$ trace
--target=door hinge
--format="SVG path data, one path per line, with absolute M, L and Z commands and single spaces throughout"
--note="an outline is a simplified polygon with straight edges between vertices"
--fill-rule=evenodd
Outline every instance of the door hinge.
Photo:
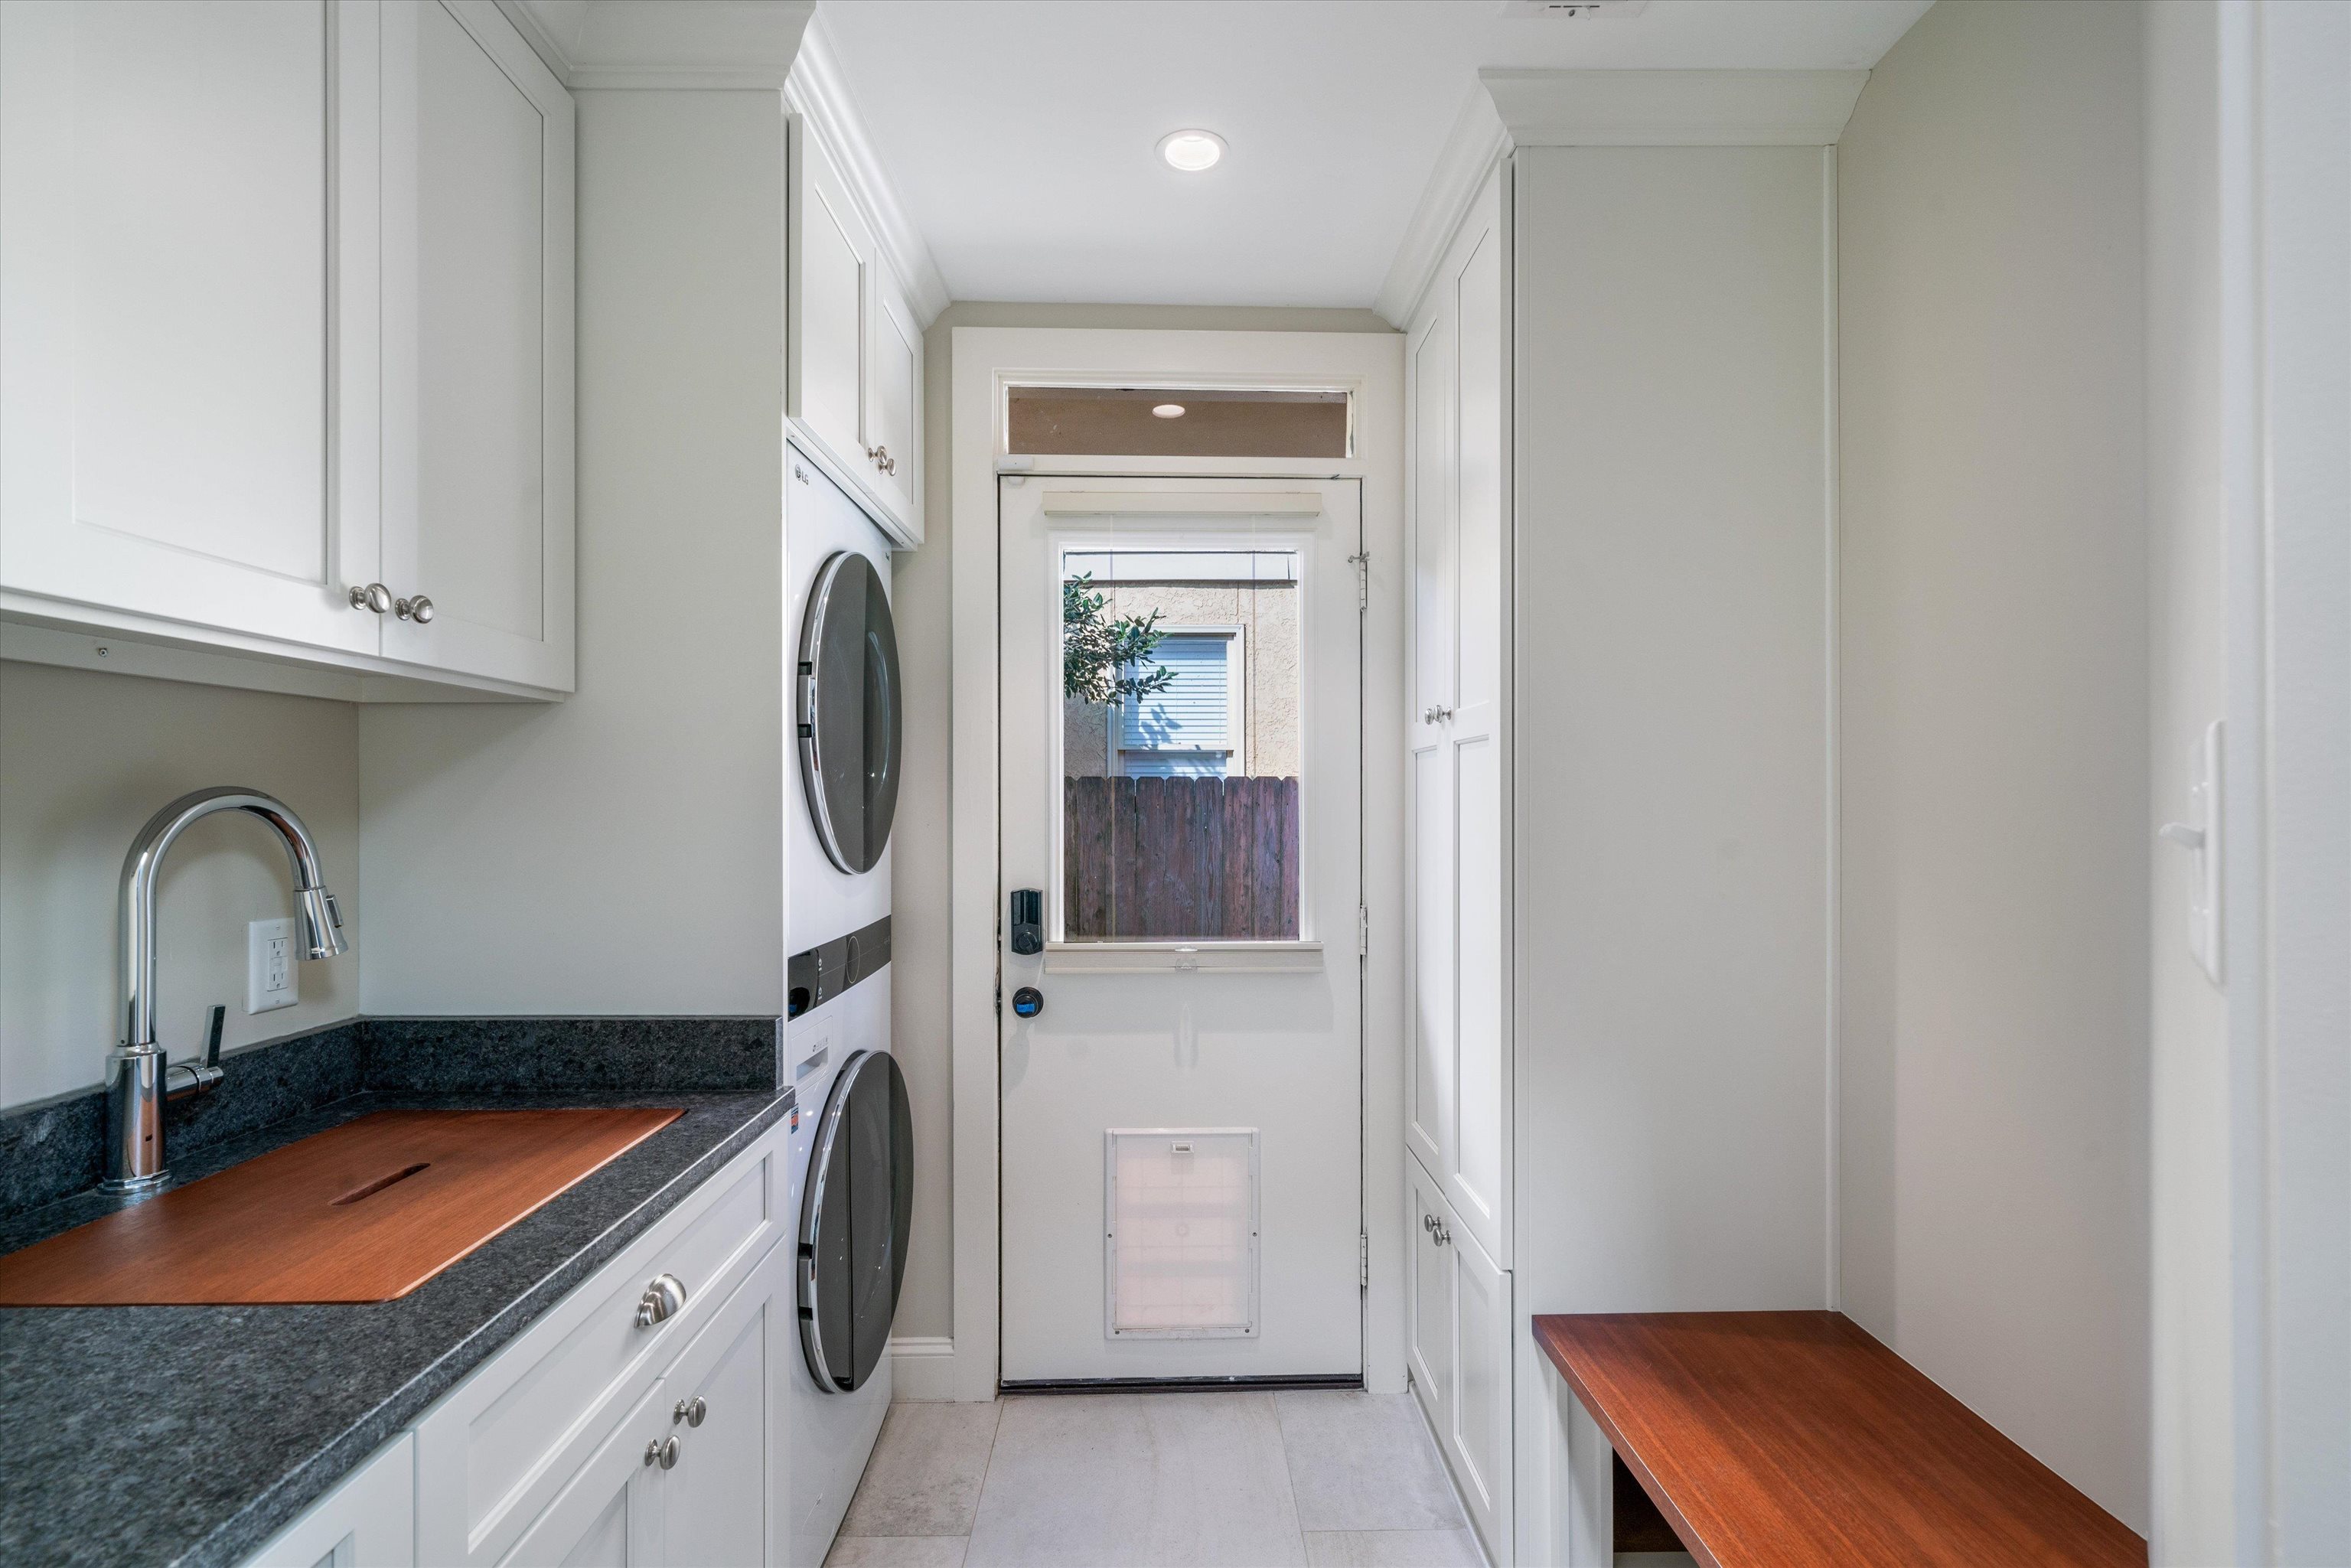
M 1368 584 L 1370 555 L 1368 550 L 1348 556 L 1347 559 L 1357 570 L 1359 592 L 1359 612 L 1368 611 Z
M 1368 1233 L 1359 1231 L 1359 1290 L 1367 1291 L 1370 1277 Z
M 1367 906 L 1359 904 L 1359 958 L 1367 958 L 1369 951 L 1369 919 Z

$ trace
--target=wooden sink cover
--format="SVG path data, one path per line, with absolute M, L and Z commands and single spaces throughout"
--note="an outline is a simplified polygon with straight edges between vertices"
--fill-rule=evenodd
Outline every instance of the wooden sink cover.
M 374 1302 L 402 1297 L 681 1115 L 679 1109 L 387 1110 L 364 1115 L 0 1258 L 0 1305 L 271 1304 Z

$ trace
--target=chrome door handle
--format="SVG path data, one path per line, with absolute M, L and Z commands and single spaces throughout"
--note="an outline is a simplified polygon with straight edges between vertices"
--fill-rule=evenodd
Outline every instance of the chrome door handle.
M 689 1400 L 680 1400 L 675 1405 L 673 1416 L 674 1425 L 682 1423 L 691 1428 L 699 1428 L 707 1416 L 707 1402 L 700 1396 Z
M 665 1470 L 674 1468 L 680 1456 L 681 1448 L 680 1439 L 674 1434 L 664 1440 L 649 1441 L 643 1455 L 643 1464 L 648 1467 L 657 1464 Z
M 639 1328 L 651 1327 L 670 1318 L 683 1308 L 687 1299 L 686 1288 L 673 1274 L 664 1273 L 648 1283 L 636 1309 L 635 1322 Z
M 1424 710 L 1423 719 L 1424 723 L 1434 724 L 1448 721 L 1455 712 L 1451 707 L 1441 705 L 1434 705 Z
M 434 617 L 435 612 L 433 601 L 422 593 L 413 597 L 396 600 L 393 605 L 394 612 L 402 620 L 412 620 L 419 625 L 429 623 Z
M 885 445 L 877 445 L 866 449 L 866 455 L 883 473 L 894 476 L 895 461 L 889 455 Z
M 383 583 L 378 582 L 361 586 L 354 586 L 349 589 L 349 601 L 352 608 L 381 614 L 392 612 L 395 601 L 389 589 Z

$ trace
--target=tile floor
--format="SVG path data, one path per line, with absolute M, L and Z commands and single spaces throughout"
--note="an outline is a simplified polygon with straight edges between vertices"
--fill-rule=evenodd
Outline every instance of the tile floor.
M 1332 1392 L 1014 1396 L 989 1405 L 902 1404 L 893 1406 L 826 1568 L 1183 1568 L 1217 1563 L 1240 1568 L 1481 1568 L 1482 1560 L 1412 1396 Z

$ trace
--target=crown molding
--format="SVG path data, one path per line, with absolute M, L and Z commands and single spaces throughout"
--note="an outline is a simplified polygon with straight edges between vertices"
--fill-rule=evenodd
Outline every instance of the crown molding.
M 1869 74 L 1862 70 L 1489 70 L 1479 75 L 1514 144 L 1522 147 L 1672 145 L 1760 146 L 1766 145 L 1825 146 L 1836 142 Z
M 496 0 L 498 7 L 569 89 L 783 89 L 815 9 L 815 0 Z
M 951 297 L 926 241 L 907 214 L 853 105 L 837 55 L 820 19 L 808 24 L 784 91 L 787 106 L 802 115 L 862 204 L 881 247 L 925 329 L 950 303 Z
M 1838 140 L 1869 73 L 1858 70 L 1480 70 L 1478 87 L 1457 118 L 1374 303 L 1375 312 L 1400 329 L 1407 329 L 1449 242 L 1495 162 L 1516 147 L 1761 145 L 1827 146 Z
M 1398 329 L 1408 329 L 1451 238 L 1496 162 L 1509 152 L 1512 141 L 1483 85 L 1474 89 L 1456 119 L 1403 235 L 1372 308 Z

